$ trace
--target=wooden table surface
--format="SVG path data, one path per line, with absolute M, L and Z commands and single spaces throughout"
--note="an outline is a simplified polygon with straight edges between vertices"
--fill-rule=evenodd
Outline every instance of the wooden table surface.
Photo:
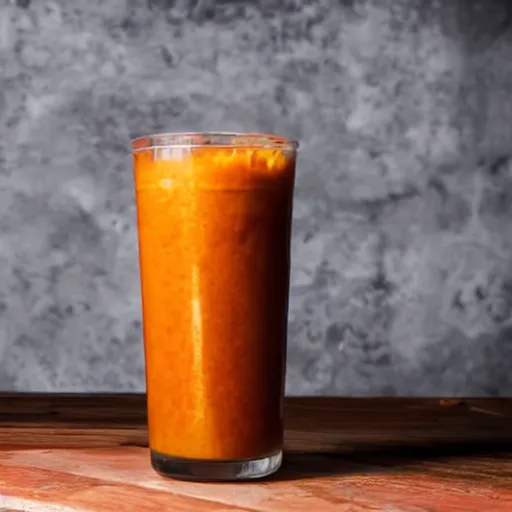
M 183 482 L 160 477 L 150 468 L 147 444 L 145 398 L 139 395 L 18 395 L 0 394 L 0 512 L 17 510 L 35 512 L 70 511 L 124 512 L 135 511 L 252 511 L 432 512 L 437 511 L 512 512 L 512 399 L 405 399 L 287 398 L 285 408 L 285 461 L 282 470 L 269 479 L 252 483 L 212 484 Z

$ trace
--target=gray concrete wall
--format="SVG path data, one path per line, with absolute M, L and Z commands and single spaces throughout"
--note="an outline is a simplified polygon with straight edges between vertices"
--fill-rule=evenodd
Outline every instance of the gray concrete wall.
M 300 139 L 301 144 L 294 219 L 288 379 L 288 391 L 295 394 L 512 395 L 512 225 L 509 221 L 512 195 L 512 50 L 511 7 L 506 0 L 241 1 L 87 0 L 0 0 L 0 390 L 142 390 L 144 382 L 135 216 L 129 138 L 134 135 L 159 130 L 232 130 L 274 132 Z

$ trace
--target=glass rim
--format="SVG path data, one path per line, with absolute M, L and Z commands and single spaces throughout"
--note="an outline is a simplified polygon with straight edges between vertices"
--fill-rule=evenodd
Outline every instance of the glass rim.
M 149 149 L 158 148 L 199 148 L 203 147 L 226 148 L 260 148 L 275 149 L 282 148 L 286 149 L 297 150 L 299 146 L 298 141 L 275 135 L 259 133 L 231 132 L 160 132 L 137 137 L 131 140 L 131 145 L 133 152 Z

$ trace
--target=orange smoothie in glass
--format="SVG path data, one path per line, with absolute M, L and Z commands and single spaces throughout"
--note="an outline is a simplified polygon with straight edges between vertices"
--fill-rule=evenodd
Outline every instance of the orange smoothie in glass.
M 282 408 L 284 385 L 290 262 L 290 238 L 296 143 L 273 136 L 250 134 L 160 134 L 133 140 L 145 349 L 149 436 L 153 467 L 163 475 L 204 480 L 260 478 L 277 470 L 280 465 L 283 435 Z

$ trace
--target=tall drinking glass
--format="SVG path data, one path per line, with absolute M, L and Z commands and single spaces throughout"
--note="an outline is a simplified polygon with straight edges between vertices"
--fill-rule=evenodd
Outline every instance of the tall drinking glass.
M 275 136 L 255 134 L 184 133 L 150 135 L 133 141 L 143 313 L 150 451 L 152 467 L 162 475 L 195 480 L 239 480 L 263 477 L 276 471 L 281 465 L 283 437 L 282 407 L 284 390 L 290 261 L 290 232 L 297 143 Z

